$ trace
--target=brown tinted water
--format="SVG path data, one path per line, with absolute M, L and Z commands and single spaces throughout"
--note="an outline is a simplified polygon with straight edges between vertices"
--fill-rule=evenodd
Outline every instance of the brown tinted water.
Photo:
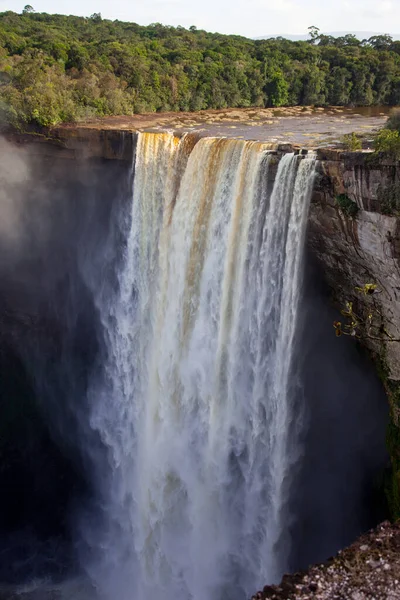
M 208 135 L 260 140 L 280 143 L 289 142 L 303 146 L 322 147 L 336 144 L 344 134 L 352 132 L 363 133 L 366 139 L 367 145 L 372 133 L 384 125 L 392 108 L 379 106 L 354 108 L 334 107 L 323 108 L 305 107 L 292 107 L 281 109 L 263 109 L 259 108 L 208 110 L 195 113 L 157 113 L 129 116 L 110 117 L 93 120 L 79 126 L 84 128 L 150 131 L 170 131 L 179 132 L 196 131 L 203 135 Z

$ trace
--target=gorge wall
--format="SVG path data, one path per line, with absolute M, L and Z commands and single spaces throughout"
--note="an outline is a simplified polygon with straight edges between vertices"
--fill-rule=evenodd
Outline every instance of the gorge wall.
M 106 393 L 132 384 L 130 355 L 119 337 L 129 338 L 137 294 L 145 294 L 143 326 L 135 336 L 137 358 L 148 342 L 150 283 L 137 268 L 121 271 L 121 262 L 128 248 L 136 262 L 140 247 L 152 264 L 159 224 L 158 202 L 166 194 L 176 195 L 190 155 L 192 162 L 184 180 L 189 201 L 171 243 L 177 271 L 187 253 L 177 242 L 196 203 L 201 207 L 194 222 L 198 236 L 190 252 L 190 293 L 181 290 L 188 313 L 185 329 L 198 335 L 198 347 L 202 348 L 202 327 L 194 327 L 193 315 L 201 303 L 190 296 L 200 292 L 194 272 L 206 262 L 204 239 L 208 229 L 217 242 L 209 253 L 217 266 L 221 229 L 227 231 L 231 200 L 237 202 L 257 231 L 262 221 L 250 219 L 252 201 L 264 219 L 270 197 L 278 207 L 292 196 L 296 177 L 315 161 L 283 155 L 296 149 L 286 143 L 258 158 L 254 150 L 267 151 L 269 145 L 237 141 L 199 144 L 195 136 L 185 142 L 166 134 L 141 145 L 135 162 L 136 137 L 127 132 L 68 129 L 53 132 L 53 138 L 20 136 L 2 149 L 4 185 L 2 199 L 0 314 L 0 364 L 5 384 L 1 391 L 1 409 L 11 420 L 2 446 L 4 481 L 25 482 L 0 500 L 15 517 L 9 532 L 21 567 L 13 575 L 17 581 L 27 564 L 23 550 L 27 530 L 48 545 L 50 540 L 62 540 L 59 559 L 52 562 L 59 577 L 83 563 L 95 563 L 106 538 L 97 535 L 107 502 L 114 505 L 107 517 L 109 535 L 125 543 L 104 564 L 101 575 L 105 580 L 113 560 L 131 550 L 125 531 L 131 515 L 131 462 L 124 455 L 130 405 L 115 416 Z M 295 376 L 288 379 L 294 409 L 291 427 L 303 451 L 302 459 L 289 460 L 297 493 L 285 505 L 287 568 L 295 569 L 336 551 L 379 518 L 380 508 L 374 504 L 376 480 L 386 461 L 383 436 L 386 421 L 384 397 L 370 363 L 348 339 L 335 340 L 332 324 L 337 311 L 331 308 L 321 273 L 335 293 L 338 305 L 358 295 L 353 289 L 372 280 L 380 287 L 383 267 L 393 277 L 385 259 L 388 246 L 380 246 L 388 218 L 369 209 L 378 207 L 378 183 L 396 183 L 396 168 L 380 163 L 369 169 L 362 156 L 344 156 L 319 152 L 308 230 L 308 246 L 313 257 L 306 271 L 306 285 L 296 320 L 296 342 L 293 351 Z M 250 524 L 246 539 L 246 569 L 236 543 L 221 531 L 217 545 L 210 529 L 210 556 L 229 556 L 223 574 L 212 560 L 216 583 L 236 598 L 265 582 L 262 560 L 252 560 L 265 543 L 262 518 Z M 258 503 L 260 479 L 253 469 L 245 486 L 248 444 L 235 445 L 225 449 L 232 471 L 216 470 L 229 494 L 235 480 L 242 492 L 233 505 L 240 523 L 243 515 L 239 499 Z M 231 294 L 251 308 L 264 298 L 270 302 L 271 321 L 260 328 L 268 332 L 278 317 L 272 297 L 292 297 L 292 277 L 286 277 L 285 291 L 272 260 L 270 288 L 264 286 L 260 297 L 241 288 Z M 158 425 L 175 414 L 177 391 L 171 399 L 172 414 L 161 413 L 150 426 L 144 458 L 158 468 L 175 444 L 173 426 L 162 455 L 155 455 Z M 211 582 L 203 582 L 201 560 L 207 566 L 207 553 L 199 552 L 205 527 L 198 527 L 198 570 L 193 579 L 179 544 L 171 550 L 170 537 L 162 538 L 166 556 L 179 556 L 186 571 L 199 596 Z M 194 389 L 208 385 L 206 374 L 196 370 L 196 362 L 210 359 L 195 353 L 192 361 L 173 366 L 171 380 L 182 391 L 189 373 Z M 167 476 L 162 498 L 154 495 L 151 504 L 142 498 L 148 523 L 160 523 L 153 535 L 161 535 L 164 516 L 159 511 L 166 498 L 173 498 L 175 479 Z M 386 350 L 367 338 L 372 350 L 379 354 L 387 388 L 391 390 L 395 380 L 395 342 Z M 151 362 L 162 366 L 181 353 L 179 345 L 169 352 L 173 327 L 161 327 L 160 346 Z M 166 323 L 176 321 L 173 312 L 179 289 L 172 276 L 163 278 L 166 302 L 158 309 L 158 319 L 167 309 Z M 240 324 L 253 313 L 232 308 L 227 294 L 225 323 L 237 322 L 238 338 L 248 339 Z M 396 323 L 388 289 L 373 297 L 385 321 Z M 271 241 L 278 246 L 267 253 L 271 257 L 285 255 L 279 244 L 293 227 L 281 222 Z M 242 221 L 237 221 L 241 244 L 230 238 L 229 251 L 245 268 Z M 287 375 L 287 364 L 279 377 L 261 368 L 256 376 L 278 389 Z M 338 205 L 337 196 L 344 195 L 364 208 L 354 218 Z M 237 359 L 248 363 L 244 350 L 237 355 L 234 381 L 246 391 L 248 380 Z M 220 283 L 214 279 L 215 268 L 209 270 L 203 301 L 209 303 Z M 214 429 L 216 459 L 225 439 L 232 439 L 225 420 L 222 429 Z M 183 428 L 199 412 L 201 395 L 181 422 Z M 36 562 L 31 575 L 47 572 L 49 552 L 44 548 L 41 570 Z M 356 231 L 375 244 L 373 252 L 360 249 Z M 177 540 L 186 540 L 181 519 L 174 515 Z M 215 214 L 210 212 L 209 197 L 227 202 Z M 278 326 L 270 338 L 281 343 L 281 366 L 286 352 Z M 221 376 L 221 382 L 236 399 L 241 390 Z M 7 402 L 13 395 L 21 399 L 15 414 L 10 414 Z M 137 218 L 130 220 L 133 180 L 135 185 Z M 230 565 L 240 563 L 244 574 L 231 579 Z M 290 482 L 279 476 L 280 494 L 286 494 Z M 132 232 L 130 223 L 142 219 L 145 229 Z M 366 311 L 371 298 L 361 295 L 360 311 Z M 375 213 L 378 226 L 362 226 Z M 25 493 L 21 505 L 11 510 L 22 489 Z M 395 240 L 395 217 L 390 217 L 390 234 Z M 177 472 L 182 471 L 179 451 L 174 457 Z M 233 431 L 242 432 L 241 420 L 232 422 Z M 167 244 L 169 220 L 160 240 Z M 95 382 L 102 381 L 101 403 Z M 237 195 L 233 175 L 240 172 Z M 106 299 L 117 301 L 110 313 Z M 66 555 L 77 562 L 66 568 Z M 193 469 L 188 469 L 188 486 L 193 480 Z M 22 531 L 19 545 L 12 532 Z M 272 192 L 280 176 L 282 189 Z M 118 339 L 109 336 L 117 324 Z M 260 419 L 265 419 L 265 408 L 259 407 Z M 115 572 L 109 596 L 115 593 Z M 395 467 L 395 442 L 390 448 Z M 394 416 L 390 431 L 398 431 Z M 166 575 L 159 562 L 157 575 Z M 27 444 L 14 443 L 25 435 Z M 264 455 L 260 446 L 254 457 Z M 187 405 L 197 396 L 190 393 Z M 172 499 L 168 510 L 174 516 Z
M 398 210 L 400 197 L 400 169 L 398 161 L 366 153 L 345 153 L 333 150 L 321 150 L 319 154 L 319 170 L 310 210 L 308 237 L 309 247 L 321 266 L 338 308 L 346 310 L 347 303 L 352 302 L 355 313 L 361 322 L 367 323 L 370 314 L 372 327 L 358 329 L 361 344 L 367 347 L 375 358 L 377 369 L 385 385 L 390 405 L 390 423 L 387 435 L 387 442 L 392 461 L 393 473 L 388 487 L 392 516 L 400 517 L 400 341 L 400 269 L 400 223 Z M 360 291 L 367 284 L 377 285 L 375 293 L 371 294 Z M 336 320 L 346 322 L 346 318 L 338 312 Z

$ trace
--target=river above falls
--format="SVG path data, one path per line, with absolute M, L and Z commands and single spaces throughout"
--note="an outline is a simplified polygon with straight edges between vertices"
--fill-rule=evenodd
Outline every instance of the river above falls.
M 207 110 L 194 113 L 185 112 L 151 113 L 129 116 L 117 116 L 94 119 L 78 126 L 83 128 L 107 130 L 137 131 L 152 131 L 197 132 L 201 135 L 234 138 L 239 139 L 298 144 L 304 147 L 325 147 L 338 144 L 345 133 L 356 132 L 365 135 L 368 144 L 369 135 L 384 125 L 391 109 L 386 106 L 353 108 L 341 107 L 317 108 L 313 107 L 258 108 Z M 67 125 L 61 128 L 77 127 L 75 125 Z

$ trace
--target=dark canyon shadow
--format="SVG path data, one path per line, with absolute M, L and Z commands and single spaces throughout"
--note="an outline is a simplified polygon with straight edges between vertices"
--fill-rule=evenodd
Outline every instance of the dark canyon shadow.
M 120 161 L 87 161 L 58 159 L 56 148 L 53 156 L 30 155 L 0 140 L 0 220 L 0 577 L 1 582 L 18 583 L 41 577 L 63 578 L 79 571 L 76 548 L 76 515 L 91 498 L 89 465 L 81 451 L 80 440 L 87 435 L 89 445 L 95 448 L 99 443 L 87 426 L 87 387 L 89 378 L 96 366 L 102 343 L 101 326 L 94 299 L 103 289 L 115 286 L 113 266 L 121 246 L 115 215 L 123 210 L 121 205 L 129 194 L 131 165 Z
M 388 421 L 388 401 L 371 359 L 350 337 L 336 338 L 332 322 L 340 318 L 340 312 L 331 306 L 329 290 L 323 280 L 323 274 L 308 252 L 306 260 L 303 301 L 299 326 L 297 371 L 300 391 L 305 407 L 306 428 L 303 438 L 303 451 L 296 482 L 293 487 L 291 509 L 296 521 L 292 531 L 291 569 L 299 569 L 329 557 L 353 541 L 360 534 L 387 517 L 383 487 L 384 471 L 389 461 L 385 443 L 385 434 Z

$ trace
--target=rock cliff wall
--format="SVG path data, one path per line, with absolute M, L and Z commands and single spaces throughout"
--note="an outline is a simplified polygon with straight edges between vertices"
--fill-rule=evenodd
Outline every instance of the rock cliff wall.
M 335 298 L 343 307 L 347 301 L 353 301 L 362 317 L 372 311 L 375 320 L 381 316 L 385 329 L 393 338 L 400 338 L 400 220 L 395 202 L 400 193 L 400 164 L 377 159 L 374 154 L 329 152 L 320 151 L 317 178 L 310 211 L 308 241 L 313 252 L 323 267 L 324 274 L 333 291 Z M 362 340 L 371 350 L 386 354 L 385 360 L 391 379 L 400 381 L 400 343 L 389 341 L 389 335 L 374 335 L 371 331 L 371 337 L 365 336 Z M 369 282 L 377 285 L 376 293 L 370 295 L 356 292 L 355 288 L 363 286 Z
M 388 394 L 391 418 L 387 436 L 387 443 L 392 461 L 392 476 L 386 485 L 392 514 L 400 518 L 400 212 L 400 164 L 368 153 L 344 153 L 337 151 L 318 151 L 318 173 L 310 210 L 308 237 L 309 246 L 320 264 L 326 280 L 331 287 L 334 300 L 338 307 L 338 319 L 348 324 L 351 319 L 341 316 L 339 310 L 346 308 L 346 303 L 351 302 L 362 326 L 355 329 L 360 335 L 360 343 L 369 349 L 376 360 L 377 367 Z M 364 293 L 356 288 L 363 288 L 367 284 L 377 285 L 374 294 Z M 370 330 L 363 325 L 369 323 L 369 317 L 372 322 Z

